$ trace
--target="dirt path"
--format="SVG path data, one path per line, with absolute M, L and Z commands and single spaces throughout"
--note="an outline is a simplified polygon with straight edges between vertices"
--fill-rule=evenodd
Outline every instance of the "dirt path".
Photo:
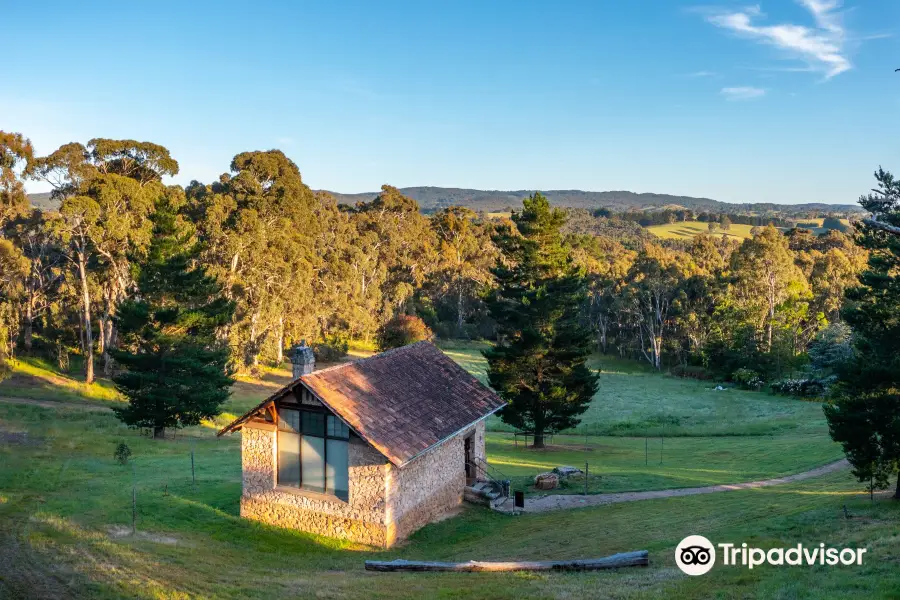
M 591 496 L 556 494 L 534 499 L 526 499 L 524 510 L 519 511 L 530 513 L 570 509 L 624 502 L 724 492 L 773 486 L 810 479 L 844 469 L 849 465 L 845 459 L 808 471 L 778 478 L 743 483 L 640 492 L 630 492 L 592 495 Z M 512 511 L 511 499 L 499 509 L 504 512 Z
M 15 404 L 23 404 L 43 407 L 46 408 L 58 408 L 78 410 L 92 412 L 102 412 L 109 411 L 110 407 L 93 404 L 68 402 L 50 401 L 26 398 L 0 396 L 0 403 Z

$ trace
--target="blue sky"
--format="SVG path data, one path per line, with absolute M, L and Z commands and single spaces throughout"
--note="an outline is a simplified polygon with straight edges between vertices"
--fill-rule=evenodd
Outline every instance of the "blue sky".
M 900 3 L 893 0 L 796 0 L 704 3 L 655 0 L 568 2 L 508 1 L 215 2 L 94 2 L 89 4 L 0 0 L 0 35 L 6 52 L 0 86 L 0 129 L 23 132 L 43 155 L 63 143 L 100 137 L 141 139 L 166 145 L 182 166 L 176 182 L 215 180 L 238 151 L 280 148 L 298 164 L 309 186 L 343 192 L 373 191 L 383 183 L 503 189 L 625 190 L 704 196 L 732 202 L 853 202 L 872 186 L 872 171 L 880 165 L 900 172 L 900 118 Z

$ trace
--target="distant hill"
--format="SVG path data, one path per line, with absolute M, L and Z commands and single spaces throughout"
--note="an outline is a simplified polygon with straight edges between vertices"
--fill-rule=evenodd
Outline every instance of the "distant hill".
M 42 210 L 55 209 L 57 208 L 59 203 L 51 199 L 51 195 L 48 191 L 47 193 L 41 193 L 29 194 L 29 198 L 33 206 Z
M 703 210 L 712 212 L 799 213 L 810 211 L 837 212 L 861 212 L 860 206 L 853 204 L 843 204 L 839 205 L 820 203 L 792 204 L 759 203 L 731 204 L 712 199 L 649 193 L 640 194 L 627 191 L 588 192 L 579 190 L 548 190 L 542 191 L 555 205 L 575 208 L 594 209 L 605 208 L 617 211 L 682 207 L 694 210 Z M 503 191 L 433 187 L 411 187 L 399 189 L 402 193 L 416 200 L 424 212 L 431 212 L 452 205 L 462 205 L 477 211 L 502 211 L 511 207 L 518 208 L 523 198 L 531 194 L 534 190 Z M 340 203 L 353 205 L 359 202 L 367 202 L 377 197 L 377 192 L 350 194 L 330 192 Z
M 731 204 L 711 199 L 648 193 L 641 194 L 625 191 L 588 192 L 579 190 L 548 190 L 542 192 L 555 204 L 559 206 L 593 210 L 603 208 L 619 211 L 648 209 L 685 208 L 697 211 L 722 212 L 739 212 L 796 214 L 811 211 L 848 213 L 861 211 L 860 206 L 853 204 L 836 205 L 823 203 L 789 204 L 757 203 L 749 204 Z M 520 207 L 522 199 L 535 190 L 502 191 L 435 187 L 407 187 L 399 191 L 416 200 L 424 212 L 432 212 L 451 205 L 466 206 L 476 211 L 495 212 Z M 358 202 L 367 202 L 375 198 L 378 192 L 352 194 L 330 193 L 342 204 L 354 205 Z M 29 194 L 34 206 L 44 209 L 56 209 L 57 203 L 51 200 L 49 193 Z

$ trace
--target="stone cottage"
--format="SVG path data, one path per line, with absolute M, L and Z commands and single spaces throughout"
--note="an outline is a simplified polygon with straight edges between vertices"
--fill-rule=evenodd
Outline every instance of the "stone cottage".
M 272 524 L 388 548 L 460 504 L 465 488 L 478 480 L 485 459 L 484 420 L 504 406 L 501 399 L 432 344 L 421 342 L 315 372 L 312 351 L 304 344 L 293 352 L 294 380 L 218 433 L 242 432 L 243 493 L 241 499 L 241 516 Z

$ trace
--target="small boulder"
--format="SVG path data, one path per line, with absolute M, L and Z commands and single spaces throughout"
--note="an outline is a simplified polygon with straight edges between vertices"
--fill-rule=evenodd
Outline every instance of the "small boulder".
M 548 472 L 539 474 L 535 478 L 535 488 L 542 490 L 549 490 L 556 489 L 559 485 L 559 477 L 556 473 Z
M 567 478 L 573 475 L 579 475 L 583 474 L 583 471 L 577 468 L 570 466 L 559 466 L 553 469 L 553 473 L 555 473 L 563 478 Z

